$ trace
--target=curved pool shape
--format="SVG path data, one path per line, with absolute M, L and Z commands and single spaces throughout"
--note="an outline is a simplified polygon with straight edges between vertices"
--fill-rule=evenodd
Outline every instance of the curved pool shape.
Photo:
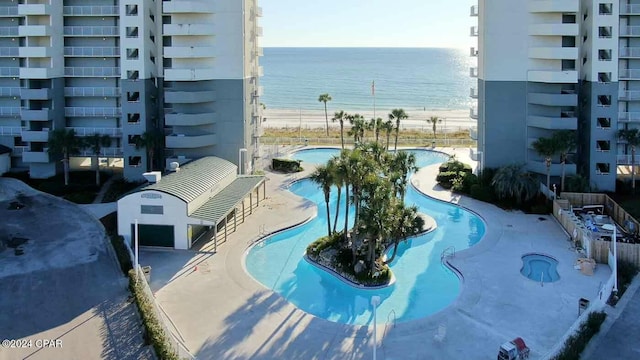
M 315 164 L 326 163 L 332 156 L 340 154 L 340 149 L 336 148 L 314 148 L 310 149 L 304 149 L 293 152 L 290 157 L 297 160 L 300 160 L 304 163 L 310 163 Z
M 557 269 L 558 261 L 555 259 L 549 256 L 538 254 L 527 254 L 522 257 L 523 265 L 521 272 L 523 275 L 532 280 L 540 282 L 554 282 L 560 279 Z
M 245 259 L 246 269 L 258 282 L 278 293 L 301 310 L 333 322 L 355 325 L 368 325 L 374 320 L 370 303 L 371 295 L 381 296 L 377 319 L 378 324 L 396 321 L 403 322 L 425 317 L 442 310 L 454 301 L 459 293 L 461 285 L 458 276 L 441 262 L 440 255 L 446 248 L 453 246 L 459 251 L 475 245 L 485 233 L 485 225 L 479 217 L 463 208 L 427 197 L 409 185 L 405 203 L 417 205 L 420 211 L 433 217 L 439 226 L 433 231 L 410 239 L 399 245 L 397 258 L 390 264 L 397 281 L 391 286 L 380 289 L 361 289 L 348 284 L 326 271 L 319 269 L 302 258 L 308 244 L 327 233 L 324 196 L 314 183 L 307 179 L 292 183 L 289 191 L 312 201 L 318 205 L 318 216 L 302 225 L 271 235 L 248 250 Z M 421 150 L 410 150 L 418 155 L 420 167 L 445 161 L 447 157 L 439 153 Z M 340 227 L 344 227 L 344 191 L 338 221 Z M 332 223 L 338 193 L 333 189 L 331 195 Z M 354 221 L 352 209 L 350 221 Z

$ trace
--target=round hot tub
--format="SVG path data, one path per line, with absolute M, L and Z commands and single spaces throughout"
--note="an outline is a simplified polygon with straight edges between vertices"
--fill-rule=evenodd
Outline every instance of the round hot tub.
M 560 279 L 557 269 L 558 261 L 550 256 L 533 253 L 522 256 L 523 266 L 521 270 L 521 274 L 532 280 L 540 282 L 554 282 Z

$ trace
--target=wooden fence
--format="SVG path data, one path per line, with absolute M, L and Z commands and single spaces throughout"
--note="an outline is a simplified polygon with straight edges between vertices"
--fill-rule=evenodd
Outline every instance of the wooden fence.
M 617 242 L 616 247 L 618 261 L 622 261 L 632 263 L 640 266 L 640 244 L 634 244 Z M 608 263 L 608 253 L 611 246 L 611 241 L 604 241 L 596 239 L 590 240 L 591 258 L 595 259 L 597 263 Z

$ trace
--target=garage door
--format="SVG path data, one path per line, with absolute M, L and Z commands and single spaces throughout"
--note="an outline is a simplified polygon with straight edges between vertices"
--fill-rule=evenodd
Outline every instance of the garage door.
M 164 225 L 153 225 L 139 224 L 139 234 L 138 232 L 140 246 L 174 247 L 174 226 Z M 135 225 L 131 224 L 132 234 L 132 240 L 135 229 Z

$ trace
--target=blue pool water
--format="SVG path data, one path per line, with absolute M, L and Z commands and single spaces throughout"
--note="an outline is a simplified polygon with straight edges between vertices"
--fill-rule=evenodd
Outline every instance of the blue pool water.
M 334 156 L 338 156 L 340 153 L 340 148 L 312 148 L 308 149 L 298 150 L 290 155 L 291 158 L 302 161 L 304 167 L 304 163 L 320 164 L 325 163 Z M 420 168 L 448 160 L 449 156 L 446 154 L 434 151 L 418 149 L 409 149 L 404 150 L 413 153 L 416 157 L 416 166 Z
M 416 204 L 420 211 L 432 216 L 438 224 L 437 230 L 411 239 L 399 245 L 397 258 L 390 264 L 397 281 L 391 286 L 381 289 L 361 289 L 351 286 L 332 275 L 308 263 L 303 257 L 307 245 L 327 233 L 324 197 L 321 191 L 310 180 L 304 179 L 291 184 L 290 191 L 312 201 L 318 205 L 318 216 L 300 226 L 272 235 L 250 249 L 245 258 L 246 269 L 258 282 L 278 293 L 303 311 L 333 322 L 356 325 L 368 325 L 374 320 L 370 303 L 371 295 L 381 296 L 381 303 L 378 307 L 377 323 L 383 324 L 394 320 L 393 311 L 397 322 L 404 322 L 428 316 L 442 310 L 455 300 L 460 290 L 460 281 L 455 273 L 442 264 L 440 257 L 443 250 L 451 246 L 460 251 L 476 244 L 485 233 L 485 225 L 478 216 L 457 206 L 431 199 L 410 186 L 405 199 L 406 204 Z M 441 162 L 446 159 L 442 154 L 421 150 L 410 150 L 416 153 L 420 167 Z M 330 203 L 333 222 L 337 193 L 334 188 L 331 194 L 332 198 Z M 338 225 L 344 227 L 344 192 Z M 321 156 L 325 151 L 314 154 L 306 149 L 304 156 Z M 351 210 L 350 222 L 354 216 Z
M 558 261 L 551 257 L 539 254 L 528 254 L 522 257 L 523 262 L 523 266 L 521 270 L 522 274 L 530 279 L 535 281 L 552 282 L 559 280 L 560 277 L 557 270 Z

